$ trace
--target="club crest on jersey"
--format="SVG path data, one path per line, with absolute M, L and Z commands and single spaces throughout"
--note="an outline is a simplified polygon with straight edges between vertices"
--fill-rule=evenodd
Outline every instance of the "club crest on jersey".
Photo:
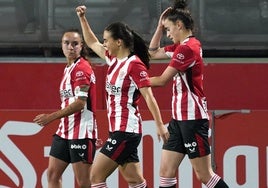
M 119 74 L 119 78 L 124 78 L 126 74 L 127 73 L 123 70 L 120 70 Z

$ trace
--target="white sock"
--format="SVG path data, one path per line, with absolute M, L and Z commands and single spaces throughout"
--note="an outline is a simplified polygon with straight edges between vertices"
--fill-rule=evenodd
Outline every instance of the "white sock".
M 175 178 L 168 178 L 160 177 L 160 187 L 170 187 L 177 184 L 177 179 Z
M 214 188 L 215 186 L 221 178 L 216 174 L 215 173 L 207 183 L 206 186 L 209 188 Z

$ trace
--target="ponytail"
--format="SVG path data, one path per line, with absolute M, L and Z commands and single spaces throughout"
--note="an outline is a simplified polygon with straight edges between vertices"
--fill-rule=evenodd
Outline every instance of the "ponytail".
M 150 67 L 149 60 L 150 62 L 150 56 L 148 51 L 148 47 L 145 42 L 140 35 L 139 36 L 136 32 L 132 31 L 134 43 L 133 49 L 133 53 L 137 55 L 142 61 L 145 65 L 148 70 Z
M 125 47 L 130 49 L 131 53 L 137 55 L 145 65 L 147 68 L 148 70 L 149 68 L 149 66 L 150 56 L 148 52 L 148 48 L 145 42 L 139 34 L 129 28 L 128 25 L 125 24 L 121 22 L 116 22 L 109 25 L 109 26 L 105 28 L 105 30 L 110 32 L 113 39 L 120 39 L 124 41 L 124 43 Z

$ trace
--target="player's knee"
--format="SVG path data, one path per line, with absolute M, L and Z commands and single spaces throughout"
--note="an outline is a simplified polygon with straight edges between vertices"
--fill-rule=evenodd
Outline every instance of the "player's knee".
M 61 180 L 61 175 L 60 175 L 55 171 L 51 169 L 48 169 L 47 172 L 47 176 L 48 182 L 60 182 Z
M 92 184 L 96 184 L 101 183 L 106 181 L 106 179 L 101 177 L 96 174 L 91 173 L 90 178 L 91 185 Z
M 89 178 L 87 179 L 83 179 L 79 178 L 75 180 L 77 180 L 78 187 L 81 188 L 86 188 L 90 187 L 90 182 Z
M 167 168 L 167 166 L 163 166 L 165 167 L 161 167 L 160 170 L 160 176 L 163 177 L 175 177 L 176 175 L 176 170 L 172 168 Z

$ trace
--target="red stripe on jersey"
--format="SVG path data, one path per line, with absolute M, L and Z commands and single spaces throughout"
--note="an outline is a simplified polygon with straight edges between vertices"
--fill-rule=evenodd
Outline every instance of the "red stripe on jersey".
M 93 138 L 97 138 L 97 129 L 95 113 L 96 111 L 96 85 L 95 76 L 93 71 L 88 61 L 81 57 L 75 62 L 70 66 L 65 68 L 64 73 L 60 86 L 60 93 L 62 102 L 61 107 L 62 109 L 66 107 L 75 101 L 78 97 L 87 95 L 87 101 L 84 109 L 61 119 L 61 123 L 56 133 L 61 137 L 65 139 L 74 139 Z M 87 85 L 90 88 L 87 94 L 85 94 L 82 92 L 76 92 L 74 91 L 83 85 Z
M 68 117 L 64 117 L 64 123 L 63 128 L 64 126 L 63 131 L 64 129 L 64 135 L 63 135 L 65 139 L 67 137 L 69 130 L 68 132 L 69 128 L 68 130 L 69 125 L 68 127 L 69 123 L 69 118 Z M 67 100 L 65 103 L 65 106 L 68 106 L 69 104 Z
M 113 94 L 111 97 L 110 95 L 111 104 L 110 106 L 112 111 L 110 121 L 112 125 L 116 125 L 116 116 L 117 118 L 116 112 L 116 108 L 115 103 L 116 105 L 115 97 Z M 118 67 L 116 71 L 114 72 L 112 77 L 110 81 L 110 82 L 113 86 L 115 84 L 118 77 L 119 73 L 121 69 L 124 65 L 123 61 Z M 116 127 L 111 128 L 114 130 L 115 128 Z M 121 129 L 123 127 L 120 127 L 120 131 Z M 124 129 L 121 130 L 124 131 Z M 110 68 L 109 70 L 111 70 Z M 122 115 L 121 116 L 122 118 Z
M 173 82 L 173 99 L 172 104 L 173 102 L 172 107 L 173 111 L 172 109 L 173 117 L 173 118 L 177 120 L 178 119 L 177 112 L 177 108 L 176 108 L 178 101 L 177 97 L 174 96 L 178 96 L 178 93 L 176 87 L 176 79 L 174 79 Z
M 80 130 L 81 115 L 80 111 L 79 113 L 75 113 L 74 116 L 74 127 L 73 138 L 79 138 Z
M 188 118 L 188 99 L 189 95 L 188 97 L 188 92 L 184 92 L 182 93 L 181 106 L 181 116 L 182 120 L 187 120 Z M 187 91 L 187 88 L 184 82 L 183 83 L 183 78 L 182 80 L 180 75 L 181 89 L 183 91 Z
M 127 122 L 129 118 L 129 109 L 127 108 L 123 110 L 121 116 L 121 117 L 125 117 L 121 119 L 122 125 L 126 125 L 124 126 L 120 126 L 120 130 L 125 132 L 127 127 L 125 126 L 129 123 Z M 124 88 L 124 91 L 126 88 L 126 91 L 129 91 L 130 85 L 131 84 L 129 80 L 125 79 L 123 83 L 122 88 Z M 128 102 L 125 102 L 129 99 L 127 97 L 124 102 L 122 99 L 120 103 L 123 108 L 125 104 L 123 104 Z M 134 99 L 133 100 L 135 103 Z
M 119 60 L 106 54 L 106 59 L 107 63 L 110 67 L 108 69 L 106 80 L 107 104 L 109 123 L 109 131 L 113 132 L 118 131 L 130 132 L 141 133 L 141 124 L 139 111 L 137 106 L 141 95 L 138 88 L 145 87 L 150 87 L 149 77 L 145 66 L 138 57 L 134 55 L 130 57 L 127 57 L 121 60 Z
M 173 79 L 173 85 L 172 108 L 172 114 L 174 119 L 179 120 L 208 119 L 207 108 L 205 104 L 205 97 L 203 91 L 203 61 L 201 55 L 201 46 L 199 41 L 193 37 L 187 39 L 180 44 L 176 44 L 164 47 L 166 54 L 172 55 L 172 59 L 168 66 L 175 68 L 179 73 Z
M 110 98 L 111 102 L 109 103 L 111 103 L 109 107 L 107 108 L 111 108 L 111 113 L 109 118 L 110 120 L 110 125 L 112 126 L 111 129 L 114 130 L 115 128 L 115 120 L 116 114 L 115 107 L 114 103 L 115 104 L 114 100 L 115 96 L 110 96 Z

